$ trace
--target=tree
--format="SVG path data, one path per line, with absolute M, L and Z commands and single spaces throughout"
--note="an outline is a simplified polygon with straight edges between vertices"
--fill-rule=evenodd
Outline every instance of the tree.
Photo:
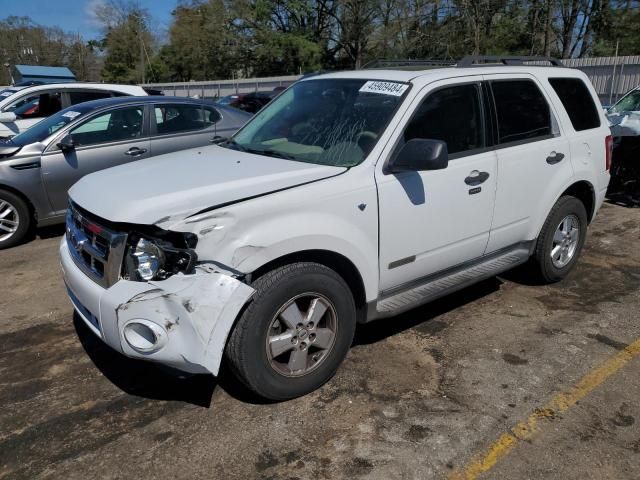
M 147 68 L 153 55 L 154 39 L 148 27 L 149 19 L 149 14 L 147 10 L 140 7 L 138 3 L 133 0 L 110 0 L 105 3 L 98 4 L 95 8 L 95 15 L 103 24 L 104 37 L 101 43 L 101 47 L 106 53 L 102 70 L 102 78 L 110 82 L 141 83 L 145 82 Z

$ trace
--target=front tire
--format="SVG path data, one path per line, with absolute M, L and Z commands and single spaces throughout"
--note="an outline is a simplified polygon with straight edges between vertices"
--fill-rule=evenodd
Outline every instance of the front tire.
M 533 262 L 536 272 L 542 281 L 546 283 L 553 283 L 561 280 L 566 277 L 575 265 L 582 250 L 586 237 L 588 221 L 585 206 L 580 200 L 572 196 L 563 196 L 556 203 L 550 212 L 540 233 L 533 258 Z
M 31 213 L 26 203 L 18 196 L 10 192 L 4 190 L 0 190 L 0 250 L 12 247 L 20 243 L 25 237 L 30 230 L 33 222 Z
M 301 262 L 280 267 L 258 278 L 252 285 L 257 292 L 242 314 L 230 335 L 225 354 L 232 371 L 244 385 L 256 394 L 266 399 L 280 401 L 304 395 L 318 388 L 332 377 L 347 354 L 354 335 L 356 320 L 356 310 L 354 300 L 348 285 L 337 273 L 325 266 L 315 263 Z

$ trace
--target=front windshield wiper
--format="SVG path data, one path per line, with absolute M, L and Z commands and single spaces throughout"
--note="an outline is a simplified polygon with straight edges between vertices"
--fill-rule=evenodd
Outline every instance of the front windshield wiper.
M 285 159 L 290 160 L 299 160 L 295 156 L 287 153 L 271 149 L 259 149 L 244 147 L 244 151 L 255 154 L 268 156 Z

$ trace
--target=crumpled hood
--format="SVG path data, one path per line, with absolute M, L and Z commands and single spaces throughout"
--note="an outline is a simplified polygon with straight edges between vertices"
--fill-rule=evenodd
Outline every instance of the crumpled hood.
M 173 219 L 184 218 L 207 208 L 264 194 L 333 176 L 346 171 L 344 167 L 323 166 L 251 154 L 216 146 L 209 146 L 175 152 L 134 162 L 87 175 L 69 189 L 70 198 L 81 207 L 98 216 L 113 222 L 144 224 L 165 223 L 169 217 Z
M 640 136 L 640 112 L 634 111 L 628 111 L 624 112 L 607 114 L 612 135 L 617 136 Z

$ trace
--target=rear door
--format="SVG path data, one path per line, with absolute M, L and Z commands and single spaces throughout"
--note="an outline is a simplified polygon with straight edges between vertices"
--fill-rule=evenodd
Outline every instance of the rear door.
M 557 120 L 558 115 L 541 84 L 530 74 L 509 74 L 508 79 L 502 74 L 485 76 L 492 97 L 493 117 L 496 124 L 495 140 L 498 165 L 498 173 L 495 210 L 487 251 L 489 253 L 527 241 L 534 240 L 543 221 L 556 198 L 569 184 L 573 176 L 569 143 Z
M 115 108 L 95 114 L 80 124 L 60 134 L 46 149 L 41 162 L 44 183 L 54 211 L 58 212 L 66 210 L 68 189 L 84 175 L 104 169 L 148 157 L 150 148 L 148 134 L 144 119 L 144 106 L 135 104 Z M 74 139 L 75 149 L 63 152 L 56 144 L 66 133 Z
M 153 106 L 153 112 L 151 116 L 151 155 L 154 156 L 194 147 L 208 145 L 216 135 L 216 125 L 221 117 L 215 108 L 193 103 L 158 103 Z

